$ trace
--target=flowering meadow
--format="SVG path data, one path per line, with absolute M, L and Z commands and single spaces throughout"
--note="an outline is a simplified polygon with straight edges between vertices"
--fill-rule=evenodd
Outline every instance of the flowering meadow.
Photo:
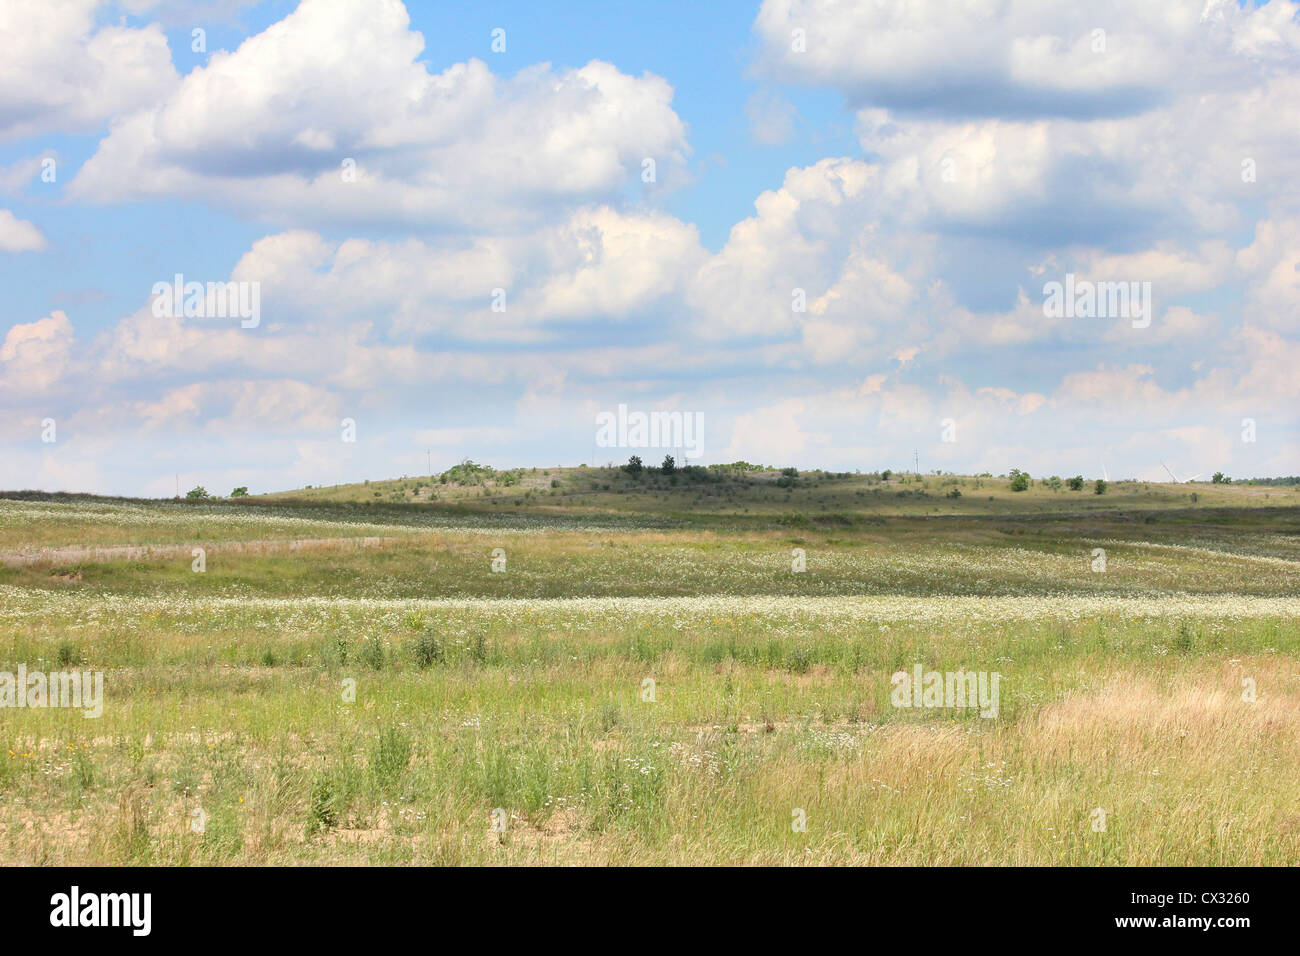
M 692 519 L 691 491 L 590 489 L 589 474 L 570 469 L 566 495 L 539 494 L 504 507 L 475 496 L 431 501 L 426 489 L 368 509 L 355 489 L 230 503 L 0 497 L 0 672 L 102 672 L 102 716 L 32 703 L 0 706 L 0 837 L 14 862 L 37 864 L 204 864 L 361 863 L 1294 865 L 1300 848 L 1300 509 L 1286 496 L 1266 506 L 1240 488 L 1198 511 L 1177 485 L 1158 495 L 1120 487 L 1106 509 L 1039 495 L 1019 513 L 1004 481 L 982 479 L 993 500 L 933 514 L 914 499 L 849 504 L 878 484 L 826 482 L 827 513 L 809 495 L 794 520 L 766 488 L 732 488 Z M 916 673 L 997 675 L 996 717 L 940 695 L 899 701 L 897 676 Z

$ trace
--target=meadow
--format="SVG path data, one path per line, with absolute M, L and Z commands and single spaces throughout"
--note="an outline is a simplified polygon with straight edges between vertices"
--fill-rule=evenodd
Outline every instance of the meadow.
M 0 494 L 0 670 L 103 672 L 103 716 L 65 708 L 0 708 L 0 841 L 9 864 L 442 864 L 1295 865 L 1300 853 L 1300 487 L 1112 482 L 1104 495 L 1035 481 L 1022 493 L 997 476 L 801 474 L 743 468 L 671 475 L 587 466 L 425 476 L 243 498 L 153 501 L 17 492 Z M 966 706 L 898 707 L 895 673 L 997 673 L 997 716 Z

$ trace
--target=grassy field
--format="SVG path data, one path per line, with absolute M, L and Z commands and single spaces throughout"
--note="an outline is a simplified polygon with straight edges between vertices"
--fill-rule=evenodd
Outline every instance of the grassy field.
M 1105 495 L 1042 485 L 1014 493 L 1005 478 L 740 471 L 674 476 L 585 467 L 411 478 L 236 499 L 156 502 L 18 493 L 0 495 L 0 670 L 103 672 L 102 717 L 67 708 L 0 708 L 0 833 L 10 863 L 39 864 L 838 864 L 1297 864 L 1300 848 L 1300 487 L 1113 482 Z M 899 706 L 895 673 L 998 675 L 996 717 L 975 706 Z

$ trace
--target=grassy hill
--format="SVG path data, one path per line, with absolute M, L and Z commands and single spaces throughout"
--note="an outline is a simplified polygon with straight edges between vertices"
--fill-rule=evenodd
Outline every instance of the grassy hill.
M 22 707 L 0 720 L 0 822 L 13 862 L 79 864 L 367 863 L 1293 865 L 1300 852 L 1293 781 L 1300 775 L 1300 488 L 1112 482 L 1105 495 L 986 477 L 794 473 L 748 467 L 634 476 L 615 468 L 484 469 L 465 465 L 446 474 L 229 499 L 146 500 L 0 492 L 0 671 L 83 668 L 104 673 L 103 715 Z M 898 707 L 892 679 L 914 668 L 999 676 L 996 715 L 961 706 Z M 791 831 L 791 813 L 807 813 L 807 831 Z M 198 808 L 208 821 L 201 835 L 188 826 Z
M 1041 479 L 1032 480 L 1027 491 L 1012 491 L 1008 477 L 874 473 L 800 472 L 793 476 L 774 469 L 722 467 L 694 468 L 671 475 L 649 469 L 636 476 L 619 467 L 583 467 L 523 468 L 504 470 L 459 467 L 435 476 L 420 476 L 300 489 L 257 497 L 267 502 L 369 505 L 405 504 L 475 512 L 512 510 L 558 514 L 632 514 L 698 518 L 722 515 L 782 516 L 907 515 L 1001 515 L 1158 509 L 1287 507 L 1300 505 L 1300 485 L 1278 486 L 1197 483 L 1187 484 L 1109 481 L 1105 495 L 1095 494 L 1093 481 L 1077 491 L 1050 487 Z

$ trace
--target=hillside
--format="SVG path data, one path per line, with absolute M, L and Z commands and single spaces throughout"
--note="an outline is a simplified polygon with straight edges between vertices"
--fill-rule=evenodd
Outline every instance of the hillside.
M 793 476 L 772 468 L 722 466 L 686 469 L 667 476 L 652 468 L 633 476 L 621 467 L 579 467 L 521 468 L 500 471 L 482 466 L 459 466 L 436 476 L 414 476 L 324 487 L 313 487 L 259 496 L 257 500 L 280 503 L 301 502 L 364 505 L 412 504 L 441 509 L 587 514 L 613 513 L 672 516 L 747 515 L 762 517 L 801 515 L 813 520 L 820 516 L 949 515 L 997 515 L 1106 512 L 1128 510 L 1292 507 L 1300 504 L 1300 486 L 1110 481 L 1105 494 L 1097 495 L 1090 480 L 1078 491 L 1049 487 L 1044 479 L 1033 478 L 1027 491 L 1014 492 L 1007 477 L 806 471 Z

